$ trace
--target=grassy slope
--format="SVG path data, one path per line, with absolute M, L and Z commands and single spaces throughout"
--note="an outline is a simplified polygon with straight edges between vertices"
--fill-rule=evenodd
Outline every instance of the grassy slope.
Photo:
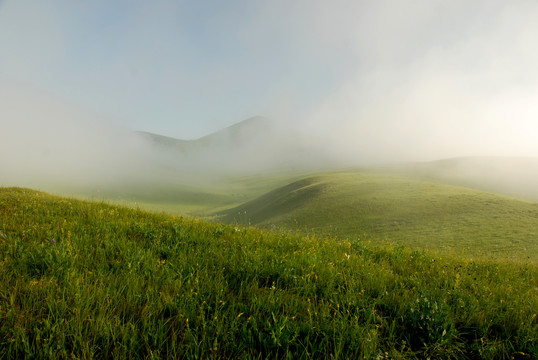
M 498 195 L 464 188 L 423 181 L 403 176 L 358 172 L 329 173 L 306 178 L 282 187 L 224 213 L 223 220 L 230 222 L 250 223 L 254 225 L 282 227 L 288 229 L 299 229 L 307 233 L 331 235 L 352 239 L 362 238 L 374 241 L 388 241 L 413 247 L 464 252 L 471 257 L 482 256 L 538 263 L 538 204 Z
M 0 358 L 34 357 L 203 358 L 375 358 L 513 358 L 530 359 L 538 354 L 537 281 L 537 266 L 468 261 L 390 246 L 380 247 L 356 240 L 346 241 L 294 236 L 236 227 L 51 196 L 25 189 L 0 188 Z
M 390 172 L 395 172 L 432 181 L 461 186 L 512 196 L 537 202 L 538 198 L 538 158 L 528 157 L 466 157 L 462 158 L 455 158 L 423 163 L 411 163 L 378 168 Z
M 183 214 L 195 216 L 211 216 L 218 211 L 234 207 L 257 197 L 270 190 L 306 175 L 304 172 L 275 172 L 259 175 L 250 174 L 246 175 L 225 176 L 221 174 L 202 178 L 197 181 L 192 180 L 182 181 L 181 176 L 177 174 L 162 174 L 151 181 L 140 181 L 136 179 L 131 183 L 126 181 L 121 184 L 110 184 L 74 187 L 53 185 L 45 186 L 43 190 L 63 196 L 71 196 L 96 201 L 107 201 L 126 206 L 134 206 L 153 211 L 163 211 L 173 215 Z

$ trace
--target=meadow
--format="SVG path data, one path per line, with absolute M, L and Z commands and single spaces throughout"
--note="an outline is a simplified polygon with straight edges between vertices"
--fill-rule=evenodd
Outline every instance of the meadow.
M 312 234 L 338 237 L 342 239 L 362 239 L 378 243 L 388 243 L 401 245 L 415 249 L 428 249 L 473 259 L 480 258 L 538 264 L 538 203 L 493 193 L 440 183 L 395 173 L 360 170 L 349 170 L 309 176 L 273 190 L 240 206 L 220 212 L 220 220 L 232 223 L 248 224 L 285 231 L 300 231 L 307 236 Z
M 138 209 L 60 197 L 21 188 L 0 188 L 0 358 L 196 358 L 401 359 L 431 358 L 440 359 L 534 359 L 538 353 L 538 269 L 534 263 L 471 260 L 467 257 L 374 242 L 355 237 L 348 239 L 276 232 L 149 212 Z
M 95 201 L 106 201 L 129 207 L 135 207 L 158 212 L 163 211 L 172 215 L 184 215 L 200 217 L 211 217 L 216 213 L 234 207 L 251 200 L 269 191 L 305 176 L 309 173 L 304 172 L 282 171 L 272 171 L 268 173 L 252 174 L 244 174 L 238 173 L 231 175 L 210 173 L 205 175 L 197 175 L 192 179 L 185 180 L 181 178 L 181 174 L 163 171 L 159 172 L 152 171 L 152 176 L 151 180 L 135 179 L 129 181 L 95 184 L 80 184 L 76 185 L 60 183 L 50 184 L 41 182 L 39 189 L 57 195 Z

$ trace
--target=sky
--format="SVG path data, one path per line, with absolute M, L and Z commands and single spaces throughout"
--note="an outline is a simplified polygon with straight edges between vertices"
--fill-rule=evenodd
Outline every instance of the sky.
M 307 134 L 323 148 L 365 161 L 432 160 L 445 157 L 475 155 L 538 156 L 538 0 L 497 1 L 493 0 L 335 1 L 297 0 L 249 1 L 93 0 L 0 0 L 0 143 L 0 153 L 21 152 L 39 142 L 61 154 L 98 147 L 105 155 L 119 150 L 111 143 L 123 129 L 147 131 L 183 139 L 194 139 L 254 116 L 266 116 L 289 130 Z

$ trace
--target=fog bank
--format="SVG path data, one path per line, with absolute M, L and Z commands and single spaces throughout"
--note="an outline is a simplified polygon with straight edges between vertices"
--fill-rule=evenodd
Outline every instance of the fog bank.
M 70 104 L 58 96 L 31 88 L 27 84 L 3 81 L 0 85 L 0 117 L 2 121 L 2 130 L 0 134 L 0 185 L 27 186 L 48 189 L 55 186 L 101 184 L 125 180 L 133 176 L 144 178 L 145 174 L 141 170 L 146 160 L 145 155 L 147 149 L 141 141 L 122 125 L 74 104 Z
M 87 183 L 96 184 L 164 181 L 201 183 L 223 173 L 263 172 L 269 168 L 287 171 L 301 166 L 310 169 L 416 161 L 425 161 L 464 156 L 515 156 L 538 157 L 538 89 L 538 2 L 531 0 L 512 1 L 395 1 L 285 1 L 229 2 L 209 7 L 187 1 L 121 2 L 51 0 L 47 2 L 0 1 L 0 184 L 34 186 L 49 183 Z M 198 150 L 178 154 L 146 141 L 134 132 L 142 131 L 185 140 L 197 140 L 255 115 L 265 116 L 273 124 L 271 129 L 255 128 L 236 144 L 192 142 Z

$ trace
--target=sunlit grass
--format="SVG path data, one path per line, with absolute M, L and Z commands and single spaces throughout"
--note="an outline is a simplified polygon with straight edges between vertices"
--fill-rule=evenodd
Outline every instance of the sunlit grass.
M 38 357 L 125 358 L 424 358 L 533 358 L 538 352 L 538 286 L 536 266 L 477 261 L 391 246 L 378 246 L 358 240 L 347 241 L 331 238 L 305 237 L 225 225 L 91 202 L 55 197 L 25 189 L 0 188 L 0 353 L 0 358 Z
M 448 254 L 452 253 L 470 258 L 480 258 L 538 264 L 538 203 L 513 198 L 471 189 L 424 181 L 399 175 L 375 173 L 364 171 L 350 171 L 348 172 L 326 173 L 306 178 L 277 189 L 259 198 L 223 213 L 222 220 L 267 227 L 273 227 L 291 230 L 299 230 L 304 234 L 314 234 L 338 237 L 342 239 L 355 239 L 359 237 L 373 242 L 398 244 L 418 249 L 430 249 Z
M 135 207 L 152 211 L 165 212 L 172 215 L 180 214 L 199 217 L 212 217 L 216 212 L 231 208 L 253 199 L 277 187 L 306 175 L 305 173 L 288 171 L 276 172 L 262 174 L 236 174 L 232 175 L 216 174 L 204 176 L 200 175 L 198 180 L 184 180 L 175 173 L 152 174 L 155 178 L 151 181 L 147 181 L 136 179 L 131 182 L 96 184 L 80 184 L 76 185 L 54 184 L 42 184 L 44 190 L 62 196 L 74 197 L 94 201 L 103 201 L 129 207 Z

